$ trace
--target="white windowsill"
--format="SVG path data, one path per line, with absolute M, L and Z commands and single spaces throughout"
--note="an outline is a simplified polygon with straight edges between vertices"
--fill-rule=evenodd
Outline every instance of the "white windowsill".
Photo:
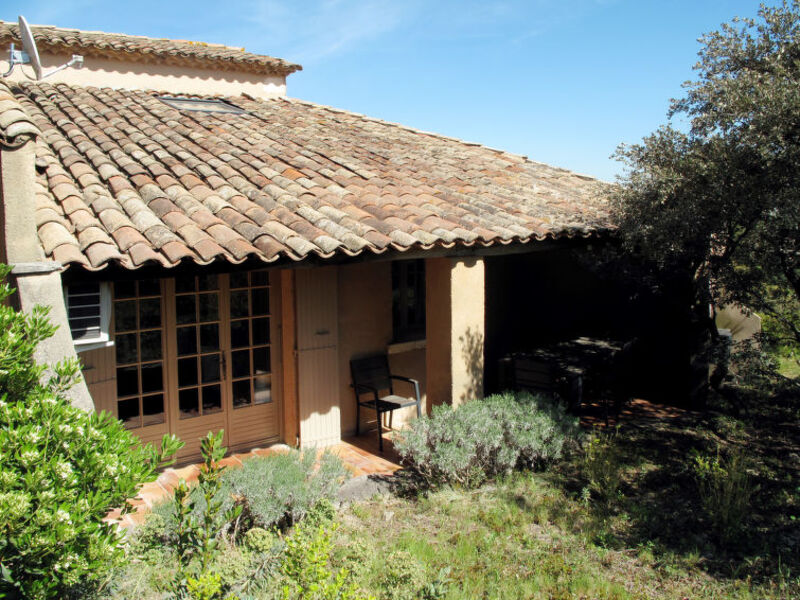
M 107 335 L 102 338 L 90 340 L 73 341 L 76 353 L 103 348 L 111 347 L 115 344 L 113 340 L 109 340 Z
M 426 342 L 425 338 L 420 340 L 414 340 L 406 342 L 394 343 L 387 346 L 387 354 L 392 355 L 426 348 Z

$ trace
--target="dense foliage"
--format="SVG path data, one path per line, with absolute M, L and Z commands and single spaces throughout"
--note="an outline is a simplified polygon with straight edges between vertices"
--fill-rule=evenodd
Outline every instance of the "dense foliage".
M 701 38 L 703 45 L 696 68 L 697 80 L 686 83 L 686 97 L 673 101 L 670 116 L 680 115 L 692 124 L 688 134 L 668 124 L 644 139 L 641 144 L 620 147 L 617 155 L 628 167 L 615 197 L 616 211 L 627 245 L 667 271 L 682 273 L 694 282 L 697 313 L 701 316 L 709 304 L 737 304 L 764 314 L 776 344 L 800 347 L 800 4 L 795 0 L 773 8 L 762 6 L 756 19 L 738 19 Z
M 55 365 L 51 376 L 45 376 L 45 366 L 34 363 L 34 352 L 37 344 L 51 336 L 56 329 L 47 320 L 47 308 L 37 307 L 28 315 L 16 311 L 5 302 L 13 291 L 6 283 L 0 286 L 0 466 L 0 597 L 61 598 L 76 584 L 88 585 L 102 576 L 122 555 L 120 534 L 111 526 L 101 521 L 109 510 L 135 495 L 138 485 L 152 478 L 166 456 L 177 450 L 178 441 L 166 437 L 160 450 L 143 446 L 111 415 L 86 412 L 72 406 L 64 394 L 79 376 L 79 367 L 74 361 Z
M 560 457 L 566 442 L 576 436 L 578 431 L 577 418 L 568 414 L 562 404 L 547 398 L 524 393 L 520 394 L 505 393 L 480 400 L 469 401 L 455 408 L 449 405 L 441 405 L 434 408 L 430 417 L 424 416 L 412 422 L 409 429 L 403 432 L 395 444 L 403 463 L 424 487 L 434 487 L 445 484 L 474 487 L 495 476 L 507 473 L 518 467 L 537 467 Z
M 223 490 L 229 497 L 237 499 L 244 509 L 244 517 L 250 520 L 250 525 L 267 529 L 273 527 L 284 529 L 301 520 L 305 514 L 322 500 L 333 500 L 345 474 L 344 466 L 337 457 L 329 453 L 323 453 L 316 464 L 316 453 L 293 451 L 264 458 L 245 461 L 242 468 L 228 471 L 223 478 Z
M 316 453 L 292 452 L 247 460 L 242 468 L 224 469 L 215 463 L 224 452 L 219 434 L 209 434 L 204 445 L 204 469 L 208 476 L 189 492 L 176 495 L 175 500 L 156 507 L 145 523 L 134 532 L 129 552 L 131 563 L 111 578 L 107 594 L 115 598 L 199 597 L 197 591 L 202 588 L 206 598 L 353 598 L 354 589 L 346 572 L 329 570 L 330 534 L 335 528 L 335 511 L 331 503 L 342 479 L 343 467 L 335 456 L 324 453 L 317 464 Z

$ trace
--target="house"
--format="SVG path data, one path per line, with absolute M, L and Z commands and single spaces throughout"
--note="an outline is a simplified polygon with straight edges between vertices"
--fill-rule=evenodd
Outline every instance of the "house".
M 0 259 L 12 265 L 21 308 L 46 302 L 60 331 L 40 351 L 46 360 L 77 355 L 83 361 L 85 381 L 72 392 L 77 405 L 114 414 L 145 442 L 172 431 L 186 441 L 183 458 L 195 456 L 205 431 L 225 429 L 227 445 L 235 450 L 279 441 L 306 446 L 331 444 L 355 429 L 356 410 L 348 372 L 351 357 L 388 351 L 393 370 L 420 379 L 426 407 L 481 395 L 508 338 L 554 325 L 556 280 L 565 284 L 563 296 L 581 301 L 583 320 L 595 318 L 583 308 L 601 305 L 602 286 L 586 287 L 590 277 L 575 270 L 567 252 L 599 243 L 613 230 L 602 182 L 495 149 L 288 97 L 285 78 L 301 66 L 232 47 L 40 26 L 33 29 L 45 69 L 82 54 L 84 69 L 67 69 L 39 82 L 26 78 L 27 66 L 0 80 L 0 189 L 3 235 Z M 0 47 L 18 41 L 16 24 L 1 22 Z M 544 298 L 554 298 L 552 305 L 529 309 Z

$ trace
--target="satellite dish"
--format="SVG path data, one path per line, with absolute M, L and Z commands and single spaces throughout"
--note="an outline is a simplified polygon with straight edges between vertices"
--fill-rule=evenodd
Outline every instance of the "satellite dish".
M 28 55 L 29 61 L 34 70 L 37 80 L 43 79 L 43 71 L 37 47 L 31 30 L 24 16 L 20 15 L 18 19 L 20 34 L 24 50 Z
M 29 64 L 33 67 L 36 80 L 40 80 L 67 68 L 74 66 L 77 68 L 82 68 L 84 62 L 83 57 L 79 55 L 73 55 L 70 61 L 54 69 L 48 73 L 44 73 L 38 51 L 32 31 L 25 18 L 21 14 L 18 18 L 21 39 L 23 45 L 24 51 L 15 50 L 14 44 L 11 44 L 8 62 L 9 62 L 9 70 L 1 75 L 3 78 L 9 76 L 17 65 Z

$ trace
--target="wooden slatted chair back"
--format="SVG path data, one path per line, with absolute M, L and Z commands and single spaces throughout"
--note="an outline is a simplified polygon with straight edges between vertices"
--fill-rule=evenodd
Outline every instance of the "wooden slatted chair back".
M 378 355 L 352 360 L 350 361 L 352 378 L 354 386 L 365 386 L 373 388 L 379 392 L 385 390 L 392 390 L 392 382 L 390 376 L 388 357 L 385 355 Z

